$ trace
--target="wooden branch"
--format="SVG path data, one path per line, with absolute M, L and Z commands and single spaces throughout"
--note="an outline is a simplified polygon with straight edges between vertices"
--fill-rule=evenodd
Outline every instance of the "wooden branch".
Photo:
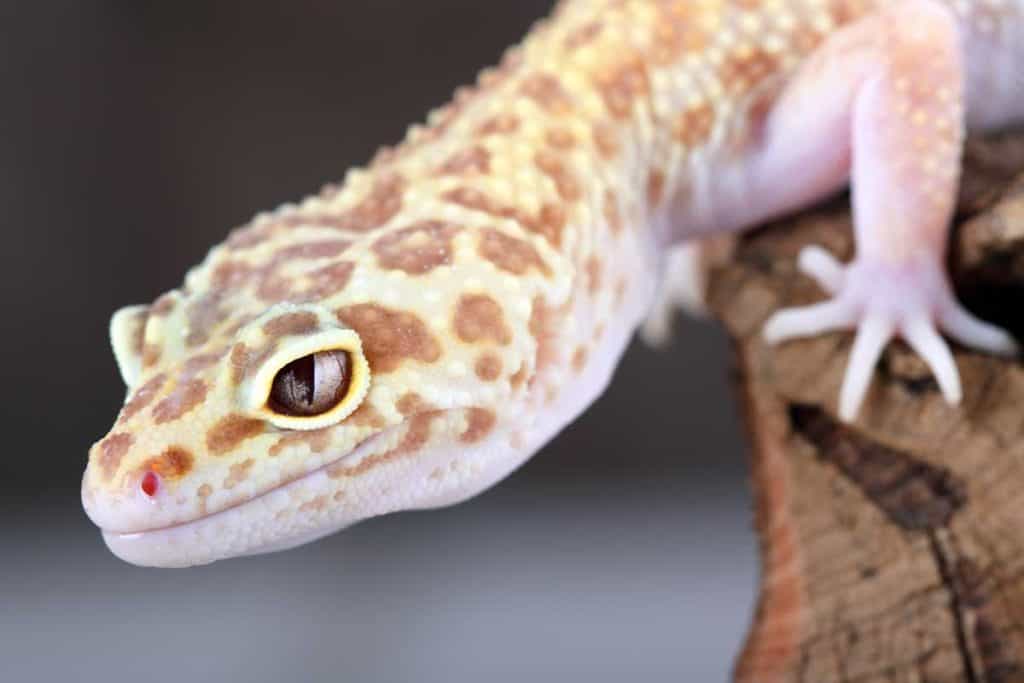
M 742 237 L 730 258 L 710 267 L 709 304 L 734 337 L 737 381 L 753 446 L 752 469 L 763 574 L 757 612 L 734 672 L 737 682 L 873 683 L 883 681 L 1002 683 L 1024 681 L 1024 372 L 1019 361 L 1002 360 L 956 348 L 955 354 L 965 390 L 962 406 L 947 407 L 925 365 L 902 343 L 891 344 L 881 360 L 857 424 L 845 428 L 836 421 L 836 403 L 852 336 L 834 334 L 768 349 L 759 335 L 765 319 L 777 308 L 820 301 L 824 294 L 795 268 L 796 255 L 805 244 L 819 243 L 846 262 L 854 251 L 846 199 Z M 950 264 L 960 296 L 978 313 L 1024 336 L 1024 133 L 970 141 Z

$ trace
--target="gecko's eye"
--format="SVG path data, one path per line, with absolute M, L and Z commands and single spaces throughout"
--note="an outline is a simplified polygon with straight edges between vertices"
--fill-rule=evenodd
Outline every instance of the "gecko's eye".
M 290 362 L 278 371 L 272 382 L 268 405 L 275 413 L 296 417 L 315 416 L 329 411 L 339 404 L 348 393 L 351 383 L 351 358 L 346 350 L 329 350 L 313 353 Z

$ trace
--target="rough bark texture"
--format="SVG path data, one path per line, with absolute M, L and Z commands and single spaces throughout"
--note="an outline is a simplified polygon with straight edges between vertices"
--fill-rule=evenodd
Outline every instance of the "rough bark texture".
M 736 681 L 766 683 L 779 681 L 873 683 L 877 681 L 1000 683 L 1024 681 L 1024 369 L 1019 363 L 954 349 L 965 392 L 960 407 L 947 407 L 925 365 L 902 343 L 891 344 L 883 356 L 857 423 L 846 428 L 835 420 L 836 403 L 852 336 L 838 333 L 768 349 L 759 336 L 763 322 L 777 308 L 822 300 L 824 294 L 794 267 L 800 247 L 817 242 L 847 262 L 853 251 L 847 200 L 843 200 L 748 235 L 736 244 L 733 257 L 711 267 L 708 303 L 734 337 L 739 388 L 753 445 L 752 476 L 757 498 L 756 521 L 762 551 L 762 581 L 757 613 L 735 670 Z M 974 311 L 1024 337 L 1024 133 L 970 141 L 966 158 L 958 227 L 952 239 L 951 265 L 959 295 Z

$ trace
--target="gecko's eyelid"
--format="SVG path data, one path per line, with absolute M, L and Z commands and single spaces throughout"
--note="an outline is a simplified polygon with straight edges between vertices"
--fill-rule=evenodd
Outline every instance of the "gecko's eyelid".
M 306 417 L 320 415 L 336 407 L 347 395 L 351 386 L 352 374 L 352 363 L 350 354 L 344 350 L 323 350 L 301 357 L 288 363 L 276 372 L 266 406 L 275 413 L 292 417 Z

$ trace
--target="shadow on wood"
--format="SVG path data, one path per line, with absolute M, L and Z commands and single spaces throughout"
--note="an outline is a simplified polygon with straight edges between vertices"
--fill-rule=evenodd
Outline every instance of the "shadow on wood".
M 881 359 L 858 421 L 847 428 L 836 421 L 836 401 L 853 335 L 833 334 L 768 348 L 759 335 L 765 319 L 778 308 L 820 301 L 825 294 L 795 269 L 800 248 L 816 242 L 847 262 L 854 252 L 846 199 L 742 237 L 730 260 L 711 265 L 708 302 L 734 338 L 738 385 L 753 446 L 752 475 L 757 500 L 756 523 L 761 545 L 762 577 L 757 613 L 734 675 L 742 683 L 890 681 L 997 683 L 1024 681 L 1024 369 L 1018 360 L 1002 360 L 955 348 L 965 396 L 960 407 L 946 406 L 926 366 L 901 341 L 890 345 Z M 957 230 L 952 238 L 951 265 L 959 296 L 977 313 L 1024 337 L 1024 134 L 1009 134 L 968 143 Z

